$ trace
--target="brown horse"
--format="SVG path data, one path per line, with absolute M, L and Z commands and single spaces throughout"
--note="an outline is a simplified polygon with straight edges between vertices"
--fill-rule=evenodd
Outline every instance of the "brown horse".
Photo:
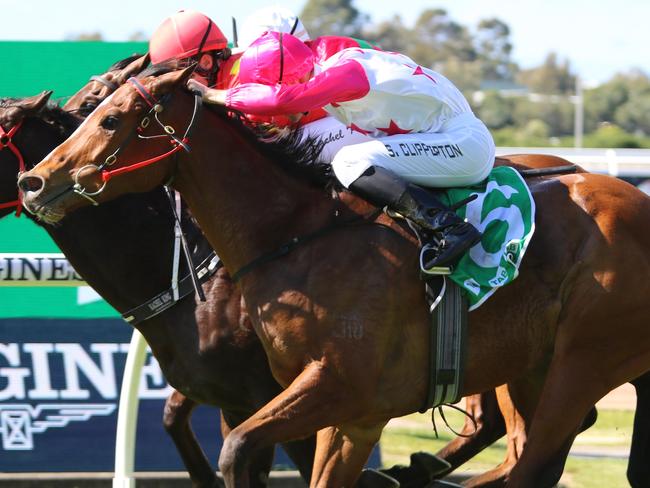
M 366 225 L 345 225 L 299 246 L 279 260 L 265 259 L 241 279 L 241 290 L 271 363 L 273 374 L 287 389 L 228 435 L 219 461 L 228 486 L 248 486 L 245 469 L 250 453 L 273 443 L 318 432 L 312 486 L 351 486 L 387 419 L 420 409 L 427 392 L 428 320 L 420 283 L 416 279 L 417 246 L 411 235 L 384 216 Z M 649 329 L 647 324 L 650 266 L 648 258 L 650 199 L 630 185 L 605 176 L 580 174 L 536 181 L 531 186 L 537 205 L 536 232 L 518 278 L 470 316 L 468 361 L 463 394 L 486 391 L 504 383 L 518 381 L 537 368 L 548 371 L 543 384 L 531 382 L 531 392 L 539 395 L 525 452 L 509 477 L 509 487 L 551 486 L 559 479 L 570 444 L 591 406 L 610 389 L 650 370 Z M 143 191 L 172 178 L 229 270 L 238 270 L 272 251 L 282 254 L 286 243 L 357 214 L 367 215 L 369 207 L 346 193 L 336 198 L 297 175 L 298 167 L 268 153 L 272 148 L 255 142 L 245 130 L 224 115 L 205 113 L 190 136 L 191 153 L 163 160 L 145 170 L 113 180 L 97 197 L 100 202 L 130 191 Z M 120 148 L 115 168 L 169 151 L 169 143 L 161 139 L 135 140 L 132 136 L 149 109 L 145 98 L 131 86 L 124 86 L 89 118 L 81 129 L 20 180 L 30 209 L 49 221 L 87 203 L 68 190 L 75 180 L 87 191 L 98 191 L 104 183 L 88 162 L 105 160 Z M 142 78 L 145 90 L 157 98 L 174 93 L 159 116 L 178 129 L 192 119 L 190 97 L 179 90 L 189 71 Z M 152 125 L 142 131 L 148 135 L 157 133 Z
M 466 408 L 471 416 L 472 421 L 467 421 L 462 434 L 442 449 L 436 456 L 450 463 L 449 469 L 439 472 L 438 476 L 451 472 L 486 447 L 504 435 L 506 428 L 494 392 L 484 393 L 466 398 Z M 105 98 L 111 94 L 130 77 L 138 74 L 148 65 L 149 59 L 148 55 L 135 55 L 115 63 L 105 74 L 91 77 L 90 81 L 67 101 L 63 108 L 69 112 L 85 116 L 89 115 Z M 205 466 L 204 458 L 192 432 L 190 416 L 197 403 L 175 390 L 168 399 L 165 406 L 163 423 L 173 439 L 193 479 L 201 479 L 196 473 L 208 471 L 195 466 Z M 560 166 L 570 164 L 565 160 L 549 156 L 514 155 L 509 159 L 497 159 L 497 164 L 517 164 L 530 167 L 541 167 Z M 476 479 L 480 483 L 500 478 L 513 467 L 517 457 L 510 454 L 513 449 L 509 449 L 509 456 L 499 467 L 484 474 Z M 508 423 L 509 440 L 516 439 L 521 444 L 525 439 L 525 434 L 522 430 L 524 423 Z M 513 406 L 502 400 L 502 410 L 509 412 L 517 412 Z M 415 472 L 408 474 L 401 470 L 402 479 L 417 476 Z M 230 430 L 226 422 L 222 421 L 224 433 Z M 508 414 L 508 419 L 518 418 Z
M 448 469 L 438 470 L 434 460 L 426 460 L 431 464 L 429 473 L 419 473 L 414 467 L 388 470 L 392 475 L 407 483 L 423 476 L 431 475 L 442 476 L 451 472 L 508 432 L 508 456 L 498 467 L 473 479 L 474 484 L 479 485 L 501 479 L 511 470 L 518 458 L 517 454 L 526 439 L 525 425 L 507 394 L 507 388 L 503 387 L 501 395 L 501 407 L 497 402 L 497 398 L 494 392 L 472 395 L 466 399 L 466 411 L 470 414 L 461 433 L 435 455 L 450 464 Z M 193 479 L 198 480 L 205 477 L 198 474 L 208 472 L 203 456 L 192 431 L 190 417 L 197 403 L 175 390 L 166 401 L 163 422 L 167 430 L 171 435 Z M 63 108 L 69 112 L 87 116 L 107 97 L 111 94 L 130 77 L 138 74 L 148 66 L 149 56 L 135 55 L 115 63 L 104 75 L 93 76 L 85 86 L 70 98 Z M 532 168 L 564 166 L 570 164 L 566 160 L 550 156 L 534 156 L 522 154 L 497 159 L 496 165 L 513 164 Z M 226 433 L 231 429 L 222 417 L 222 428 Z M 505 423 L 499 408 L 505 412 L 509 422 Z M 234 300 L 238 301 L 238 292 L 233 290 Z
M 478 486 L 501 479 L 511 470 L 518 458 L 526 438 L 525 423 L 519 415 L 508 394 L 508 388 L 503 386 L 499 395 L 501 405 L 497 404 L 497 398 L 493 392 L 473 395 L 466 399 L 466 408 L 471 417 L 467 420 L 462 433 L 436 454 L 451 465 L 449 469 L 438 472 L 438 477 L 449 473 L 505 434 L 507 426 L 508 438 L 508 454 L 506 460 L 496 468 L 476 477 L 470 485 Z M 131 76 L 138 74 L 148 65 L 149 57 L 136 55 L 114 64 L 104 75 L 91 77 L 89 83 L 79 91 L 64 105 L 64 109 L 87 116 L 102 101 L 126 81 Z M 194 460 L 193 453 L 200 451 L 192 433 L 189 419 L 195 403 L 176 390 L 168 399 L 165 410 L 164 424 L 173 435 L 174 440 L 189 469 L 199 464 L 199 459 Z M 496 159 L 496 165 L 515 165 L 532 168 L 542 168 L 564 166 L 570 164 L 565 160 L 558 157 L 520 154 Z M 595 410 L 590 417 L 584 428 L 590 426 L 595 419 Z M 402 478 L 416 476 L 415 471 L 407 475 L 402 469 Z M 505 424 L 499 408 L 506 413 L 507 425 Z M 222 422 L 224 433 L 229 429 L 226 423 Z
M 255 410 L 248 407 L 247 393 L 230 385 L 237 385 L 263 400 L 277 385 L 256 361 L 259 351 L 239 291 L 230 285 L 230 276 L 222 267 L 204 287 L 210 287 L 211 304 L 196 303 L 197 314 L 201 316 L 197 325 L 220 337 L 219 341 L 206 348 L 202 354 L 211 358 L 207 369 L 220 376 L 218 384 L 203 376 L 195 366 L 192 383 L 185 380 L 186 390 L 192 390 L 191 398 L 175 390 L 166 401 L 162 422 L 175 444 L 195 486 L 212 486 L 215 482 L 214 474 L 193 432 L 190 420 L 196 405 L 204 402 L 225 407 L 222 411 L 222 432 L 224 436 Z M 108 284 L 96 277 L 107 275 L 83 260 L 89 249 L 81 253 L 79 248 L 91 248 L 108 235 L 119 232 L 113 227 L 121 223 L 114 218 L 115 209 L 97 209 L 60 226 L 46 228 L 68 256 L 101 293 Z M 114 63 L 105 74 L 91 77 L 90 81 L 68 100 L 63 109 L 67 113 L 85 117 L 129 78 L 141 72 L 149 63 L 149 55 L 135 55 Z M 53 107 L 46 107 L 47 95 L 12 102 L 16 115 L 8 124 L 38 117 L 51 120 L 66 119 L 69 128 L 57 130 L 46 125 L 20 134 L 21 138 L 38 140 L 39 144 L 27 143 L 41 155 L 36 159 L 27 157 L 26 164 L 28 170 L 56 145 L 50 137 L 67 137 L 78 124 Z M 177 327 L 178 332 L 192 337 L 191 325 L 195 316 L 184 311 L 174 314 L 165 312 L 139 326 L 156 352 L 170 349 L 167 342 L 181 343 L 178 337 L 160 337 L 147 332 L 162 329 L 161 323 L 189 322 L 190 331 Z M 439 470 L 441 463 L 433 457 L 419 453 L 417 465 L 391 472 L 404 485 L 422 482 Z M 289 454 L 307 480 L 311 470 L 312 444 L 307 442 L 288 445 Z M 156 232 L 169 232 L 172 224 L 143 235 L 138 227 L 120 230 L 132 238 L 134 249 L 153 247 L 147 243 L 162 239 Z M 254 480 L 265 480 L 272 460 L 272 449 L 261 454 L 249 470 Z M 7 165 L 8 176 L 0 178 L 0 183 L 7 188 L 5 192 L 0 191 L 0 200 L 16 193 L 16 173 Z M 240 368 L 241 373 L 227 375 L 223 370 L 231 367 L 228 357 L 247 356 L 248 364 Z M 180 363 L 175 356 L 183 354 L 180 350 L 172 354 L 158 355 L 164 371 L 169 371 L 168 362 Z M 459 450 L 462 454 L 459 458 L 468 459 L 476 452 L 469 437 Z M 120 294 L 136 300 L 143 287 L 141 283 L 131 283 L 131 287 Z M 134 257 L 133 262 L 120 262 L 127 269 L 137 270 L 141 257 L 133 250 L 126 255 Z M 145 202 L 135 202 L 133 211 L 138 212 L 137 205 L 157 208 L 160 199 L 151 197 Z M 86 220 L 98 222 L 102 218 L 102 224 L 97 227 L 105 232 L 88 232 Z M 122 302 L 109 293 L 107 299 L 118 309 L 123 309 Z M 247 380 L 247 371 L 256 371 L 256 381 L 252 383 Z M 173 385 L 181 382 L 178 373 L 169 376 Z M 233 331 L 237 331 L 237 342 L 229 342 Z M 198 365 L 200 361 L 186 359 L 185 363 Z M 192 229 L 194 224 L 187 220 L 184 227 Z M 185 354 L 189 359 L 195 353 L 190 349 Z M 491 429 L 498 439 L 504 434 Z M 487 432 L 483 421 L 479 432 Z M 370 472 L 365 483 L 373 483 Z M 166 251 L 158 246 L 160 253 L 166 255 Z M 148 271 L 143 271 L 142 276 L 151 276 Z M 77 237 L 78 232 L 88 237 Z M 197 313 L 206 308 L 208 313 Z
M 469 486 L 479 486 L 499 480 L 507 475 L 518 459 L 526 438 L 525 428 L 526 424 L 511 401 L 505 385 L 500 392 L 501 405 L 497 404 L 497 398 L 494 392 L 488 392 L 471 396 L 466 399 L 466 409 L 470 416 L 466 422 L 462 433 L 437 453 L 437 457 L 449 462 L 449 468 L 438 472 L 437 476 L 442 476 L 452 471 L 498 439 L 508 432 L 508 445 L 507 458 L 498 467 L 474 478 Z M 103 75 L 91 77 L 90 82 L 69 99 L 63 108 L 68 111 L 87 116 L 109 95 L 125 82 L 129 77 L 139 74 L 148 64 L 148 55 L 142 56 L 136 55 L 116 63 Z M 206 471 L 195 467 L 205 465 L 204 458 L 192 432 L 189 420 L 196 403 L 176 390 L 171 394 L 166 403 L 163 422 L 170 433 L 191 474 Z M 564 166 L 570 164 L 565 160 L 551 156 L 521 155 L 497 158 L 496 165 L 509 164 L 535 168 Z M 399 470 L 401 481 L 420 476 L 411 466 L 411 473 Z M 583 428 L 590 426 L 595 419 L 595 411 L 588 422 Z M 224 434 L 230 430 L 226 422 L 222 421 Z M 506 413 L 507 425 L 499 408 Z M 398 478 L 394 468 L 391 473 Z

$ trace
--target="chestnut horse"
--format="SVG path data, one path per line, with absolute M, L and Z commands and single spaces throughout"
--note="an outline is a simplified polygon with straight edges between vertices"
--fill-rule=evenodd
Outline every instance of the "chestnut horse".
M 438 452 L 437 456 L 449 463 L 449 468 L 438 472 L 438 477 L 449 473 L 504 435 L 506 428 L 494 391 L 467 397 L 465 409 L 469 414 L 461 434 Z M 148 65 L 149 56 L 135 55 L 115 63 L 104 75 L 91 77 L 89 83 L 71 97 L 64 107 L 67 111 L 87 116 L 109 95 L 125 82 L 130 77 L 138 74 Z M 503 387 L 500 396 L 503 410 L 508 411 L 509 446 L 507 459 L 497 468 L 474 479 L 477 483 L 497 479 L 509 471 L 518 458 L 517 449 L 513 444 L 514 439 L 521 447 L 525 441 L 524 423 L 512 412 L 518 412 L 508 401 L 507 387 Z M 174 392 L 169 398 L 165 411 L 165 424 L 176 426 L 184 425 L 183 429 L 175 427 L 170 430 L 182 432 L 191 431 L 189 420 L 193 404 L 179 392 Z M 496 164 L 517 164 L 533 168 L 561 166 L 571 164 L 567 161 L 552 156 L 524 155 L 511 155 L 509 159 L 497 158 Z M 189 443 L 193 436 L 187 439 L 178 439 L 176 443 L 180 449 Z M 191 460 L 185 463 L 189 466 L 195 464 Z M 188 458 L 191 453 L 185 453 L 183 457 Z
M 260 144 L 240 125 L 218 112 L 207 112 L 199 119 L 192 118 L 192 99 L 182 88 L 190 71 L 142 75 L 142 87 L 122 86 L 67 140 L 20 180 L 27 208 L 46 220 L 57 220 L 68 211 L 89 203 L 69 190 L 74 182 L 79 192 L 101 192 L 94 197 L 101 202 L 131 191 L 144 191 L 172 179 L 229 270 L 245 270 L 240 286 L 254 325 L 263 342 L 274 376 L 286 389 L 230 433 L 221 452 L 220 465 L 227 486 L 249 486 L 246 465 L 254 451 L 284 440 L 318 434 L 311 486 L 352 486 L 387 420 L 420 409 L 426 396 L 429 324 L 422 289 L 416 273 L 417 244 L 409 233 L 386 216 L 352 226 L 350 218 L 373 213 L 367 205 L 346 193 L 332 199 L 316 172 L 296 163 L 295 154 L 278 144 Z M 517 281 L 500 291 L 470 316 L 468 359 L 463 394 L 478 393 L 548 368 L 544 382 L 530 387 L 539 396 L 525 451 L 509 477 L 508 487 L 552 486 L 559 480 L 570 444 L 592 405 L 609 390 L 650 370 L 647 318 L 650 287 L 650 232 L 646 225 L 650 216 L 650 199 L 629 184 L 602 175 L 578 174 L 531 182 L 537 208 L 536 231 Z M 149 102 L 157 108 L 155 114 L 178 131 L 195 121 L 189 140 L 191 152 L 165 158 L 131 175 L 117 177 L 107 185 L 92 162 L 108 161 L 111 170 L 170 152 L 169 139 L 137 139 L 132 137 L 150 112 Z M 154 123 L 140 130 L 144 136 L 162 133 Z M 166 96 L 163 112 L 158 101 Z M 310 182 L 299 172 L 312 174 Z
M 427 459 L 429 466 L 429 473 L 418 473 L 412 467 L 408 473 L 403 470 L 398 471 L 402 481 L 432 474 L 438 472 L 437 477 L 447 474 L 505 434 L 505 425 L 494 392 L 483 393 L 466 398 L 466 408 L 472 419 L 467 421 L 461 434 L 442 449 L 436 456 L 450 463 L 448 469 L 439 471 L 434 459 Z M 104 75 L 92 76 L 88 84 L 71 97 L 63 107 L 67 111 L 83 116 L 89 115 L 103 100 L 120 86 L 130 77 L 138 74 L 148 65 L 149 59 L 148 55 L 135 55 L 115 63 Z M 203 464 L 201 451 L 195 440 L 189 420 L 196 403 L 176 391 L 170 395 L 165 407 L 164 424 L 170 432 L 190 472 L 197 471 L 192 467 Z M 508 457 L 500 466 L 473 479 L 477 485 L 500 478 L 511 469 L 518 457 L 513 442 L 517 442 L 521 446 L 525 441 L 524 422 L 514 420 L 519 418 L 511 413 L 508 416 L 509 442 Z M 514 155 L 510 160 L 497 159 L 497 164 L 510 164 L 514 163 L 531 167 L 563 166 L 570 163 L 551 156 Z M 517 412 L 508 400 L 508 396 L 504 393 L 501 401 L 503 410 L 510 412 Z M 397 476 L 395 470 L 391 470 L 392 475 Z M 227 424 L 223 423 L 224 429 L 228 429 Z

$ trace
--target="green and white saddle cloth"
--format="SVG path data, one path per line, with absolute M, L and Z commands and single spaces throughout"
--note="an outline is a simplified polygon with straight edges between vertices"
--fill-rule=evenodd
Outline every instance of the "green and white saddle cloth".
M 497 167 L 492 170 L 487 179 L 475 186 L 449 189 L 443 192 L 448 204 L 452 205 L 474 194 L 479 196 L 457 211 L 461 218 L 465 218 L 477 228 L 483 235 L 481 242 L 472 247 L 460 260 L 449 277 L 465 290 L 470 305 L 469 310 L 474 310 L 482 304 L 499 288 L 514 280 L 518 275 L 518 268 L 534 232 L 535 204 L 531 194 L 521 175 L 514 169 L 507 167 Z

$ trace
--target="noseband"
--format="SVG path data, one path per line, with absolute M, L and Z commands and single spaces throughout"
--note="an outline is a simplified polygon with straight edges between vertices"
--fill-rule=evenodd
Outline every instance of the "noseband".
M 25 172 L 25 166 L 24 159 L 20 151 L 11 140 L 16 134 L 22 125 L 22 121 L 21 121 L 7 132 L 0 125 L 0 152 L 6 148 L 12 151 L 17 158 L 19 163 L 19 173 Z M 18 189 L 18 197 L 16 200 L 4 203 L 0 203 L 0 209 L 14 207 L 16 208 L 16 217 L 20 216 L 22 209 L 22 193 L 20 189 Z
M 78 169 L 74 178 L 73 192 L 91 201 L 95 205 L 99 205 L 93 197 L 103 193 L 109 180 L 113 177 L 145 167 L 164 159 L 182 150 L 190 154 L 189 137 L 195 123 L 202 104 L 202 98 L 200 94 L 196 93 L 193 113 L 184 134 L 180 139 L 176 134 L 176 130 L 172 126 L 164 124 L 158 116 L 164 111 L 164 103 L 169 100 L 170 95 L 166 95 L 159 100 L 150 93 L 137 79 L 132 77 L 126 81 L 132 84 L 143 100 L 149 105 L 150 109 L 140 122 L 135 132 L 130 135 L 124 143 L 120 146 L 99 165 L 89 164 Z M 116 163 L 119 152 L 130 143 L 133 137 L 144 139 L 168 138 L 172 147 L 169 151 L 149 159 L 111 170 L 106 169 Z M 101 172 L 103 184 L 97 191 L 89 192 L 80 184 L 79 179 L 83 171 L 89 167 Z M 152 114 L 154 119 L 165 133 L 146 137 L 140 133 L 149 126 Z

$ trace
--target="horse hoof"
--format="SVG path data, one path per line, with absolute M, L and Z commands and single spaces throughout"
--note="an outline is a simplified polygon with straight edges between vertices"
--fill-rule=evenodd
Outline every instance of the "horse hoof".
M 410 466 L 404 466 L 398 465 L 390 468 L 381 470 L 381 472 L 397 480 L 400 484 L 401 488 L 421 488 L 443 473 L 446 473 L 451 467 L 448 462 L 434 455 L 424 452 L 412 453 L 410 459 Z
M 411 454 L 410 458 L 411 466 L 419 470 L 422 470 L 428 473 L 432 478 L 449 470 L 452 466 L 447 461 L 434 455 L 424 452 L 418 452 Z
M 364 469 L 356 485 L 356 488 L 400 488 L 400 483 L 390 476 L 374 469 Z
M 460 485 L 455 483 L 444 481 L 439 480 L 435 480 L 425 486 L 424 488 L 464 488 Z

